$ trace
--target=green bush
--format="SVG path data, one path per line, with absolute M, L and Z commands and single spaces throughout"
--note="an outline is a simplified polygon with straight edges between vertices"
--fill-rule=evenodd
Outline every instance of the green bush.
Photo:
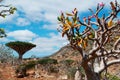
M 77 68 L 75 67 L 70 67 L 69 69 L 68 67 L 67 74 L 70 80 L 73 80 L 75 76 L 74 76 L 77 70 Z M 85 80 L 83 78 L 85 77 L 85 73 L 83 68 L 82 67 L 78 67 L 78 71 L 79 70 L 81 74 L 82 80 Z
M 114 75 L 108 74 L 107 76 L 109 80 L 120 80 L 120 78 Z
M 43 64 L 41 65 L 50 64 L 57 64 L 58 63 L 56 59 L 46 58 L 42 58 L 44 59 L 38 60 L 38 64 Z
M 32 68 L 34 68 L 37 63 L 36 61 L 29 61 L 29 62 L 19 65 L 18 66 L 15 71 L 17 77 L 20 78 L 27 76 L 26 71 Z M 21 75 L 18 75 L 19 74 Z
M 18 69 L 24 66 L 24 69 L 25 67 L 27 71 L 28 70 L 32 68 L 34 68 L 37 63 L 37 61 L 29 61 L 29 62 L 22 64 L 18 66 Z
M 70 80 L 73 80 L 74 79 L 75 71 L 76 73 L 76 68 L 74 67 L 70 67 L 72 68 L 68 68 L 67 73 L 68 76 Z
M 50 65 L 49 68 L 49 72 L 52 73 L 58 73 L 59 71 L 59 70 L 56 66 Z
M 67 59 L 68 60 L 63 60 L 59 62 L 62 63 L 68 66 L 72 64 L 74 61 L 75 60 Z
M 29 62 L 25 64 L 26 69 L 30 69 L 34 67 L 35 67 L 35 66 L 37 63 L 37 61 L 29 61 Z

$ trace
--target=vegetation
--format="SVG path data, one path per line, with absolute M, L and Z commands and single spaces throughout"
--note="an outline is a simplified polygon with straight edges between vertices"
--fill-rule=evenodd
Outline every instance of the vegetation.
M 0 17 L 3 17 L 4 18 L 9 15 L 14 14 L 14 13 L 17 9 L 16 8 L 9 5 L 0 5 L 1 9 L 2 8 L 4 9 L 0 11 Z M 0 28 L 0 38 L 6 37 L 6 36 L 5 32 L 3 28 Z M 0 1 L 1 2 L 3 0 Z M 9 9 L 6 9 L 7 8 Z
M 6 47 L 7 46 L 13 49 L 17 52 L 18 52 L 19 56 L 19 59 L 22 60 L 22 56 L 28 51 L 34 47 L 36 47 L 36 45 L 28 42 L 14 41 L 16 42 L 12 42 L 6 43 Z
M 60 61 L 60 63 L 62 63 L 66 65 L 66 66 L 70 66 L 74 61 L 75 60 L 67 59 L 65 60 Z
M 56 59 L 46 58 L 44 58 L 40 60 L 39 59 L 38 63 L 43 65 L 48 64 L 57 64 L 58 63 Z
M 107 77 L 103 77 L 106 75 L 102 74 L 102 79 L 111 80 L 120 80 L 120 77 L 119 77 L 114 74 L 107 73 L 106 76 Z
M 67 73 L 66 73 L 68 76 L 70 80 L 74 80 L 74 75 L 76 71 L 76 67 L 70 67 L 72 68 L 68 68 Z
M 22 78 L 28 75 L 26 73 L 27 69 L 25 65 L 21 65 L 19 66 L 18 66 L 15 72 L 17 77 L 18 78 Z
M 11 49 L 6 47 L 7 46 L 1 45 L 0 46 L 0 61 L 3 62 L 7 62 L 11 61 L 12 57 L 13 59 L 12 50 Z M 9 5 L 0 5 L 1 10 L 0 13 L 0 17 L 4 18 L 9 15 L 14 14 L 14 13 L 17 9 L 16 8 Z M 0 38 L 6 37 L 7 36 L 5 32 L 4 28 L 0 28 Z M 2 1 L 4 0 L 0 0 L 0 4 Z
M 107 75 L 108 79 L 109 80 L 120 80 L 120 78 L 114 75 L 109 74 Z
M 59 71 L 58 68 L 53 65 L 53 64 L 57 64 L 57 60 L 48 58 L 44 58 L 39 60 L 34 61 L 30 61 L 26 63 L 19 65 L 18 66 L 15 72 L 18 78 L 19 77 L 23 77 L 27 76 L 26 71 L 30 69 L 35 68 L 35 65 L 41 64 L 41 68 L 43 66 L 45 69 L 46 70 L 51 73 L 57 73 Z M 20 74 L 20 75 L 19 76 L 19 74 Z
M 23 64 L 26 68 L 27 70 L 30 69 L 34 68 L 37 63 L 36 61 L 29 61 L 28 63 L 24 64 Z
M 68 59 L 60 61 L 60 63 L 55 59 L 48 58 L 44 58 L 39 60 L 34 61 L 30 61 L 19 65 L 18 66 L 15 72 L 17 75 L 17 77 L 22 77 L 20 78 L 27 76 L 26 72 L 30 69 L 35 68 L 36 65 L 40 64 L 40 67 L 44 67 L 44 69 L 50 73 L 58 73 L 60 70 L 66 73 L 69 77 L 69 78 L 73 80 L 75 72 L 78 70 L 81 72 L 81 76 L 87 78 L 87 80 L 98 80 L 105 79 L 105 78 L 109 80 L 120 80 L 117 76 L 114 76 L 108 73 L 107 68 L 112 65 L 115 64 L 120 63 L 120 34 L 119 36 L 120 30 L 120 20 L 117 19 L 117 17 L 120 11 L 120 4 L 115 0 L 115 2 L 110 2 L 110 10 L 111 12 L 107 14 L 108 13 L 103 13 L 102 11 L 104 8 L 105 4 L 103 3 L 99 3 L 96 8 L 96 11 L 89 9 L 92 14 L 93 15 L 88 15 L 88 17 L 84 17 L 83 20 L 79 19 L 78 11 L 76 8 L 71 12 L 73 13 L 68 13 L 64 14 L 63 11 L 59 17 L 58 16 L 58 20 L 60 23 L 60 30 L 58 30 L 62 33 L 62 37 L 67 36 L 68 40 L 69 41 L 72 48 L 78 50 L 82 58 L 82 61 L 80 62 L 80 66 L 78 67 L 79 63 L 78 64 L 77 66 L 76 64 L 73 66 L 72 64 L 76 61 L 69 59 Z M 14 42 L 12 42 L 6 43 L 6 46 L 2 45 L 0 45 L 0 62 L 4 63 L 5 62 L 9 62 L 13 60 L 14 58 L 13 54 L 12 56 L 12 51 L 10 48 L 14 49 L 19 55 L 19 60 L 22 60 L 22 56 L 28 51 L 35 47 L 36 47 L 36 45 L 28 42 L 16 41 Z M 16 9 L 15 7 L 0 5 L 0 7 L 9 7 L 9 9 L 7 10 L 3 10 L 0 12 L 0 16 L 4 18 L 8 15 L 13 14 Z M 7 36 L 3 28 L 0 28 L 0 38 L 6 37 Z M 101 76 L 103 72 L 105 72 L 104 77 Z M 34 55 L 30 57 L 33 58 L 37 58 Z M 76 53 L 72 55 L 78 55 L 78 53 L 74 52 Z M 84 30 L 82 31 L 80 30 L 84 28 Z M 63 54 L 64 57 L 67 56 Z M 76 69 L 76 65 L 78 68 L 78 69 Z M 99 14 L 103 14 L 104 15 L 99 15 Z M 1 3 L 2 0 L 0 0 Z M 0 74 L 2 77 L 1 73 Z M 111 45 L 112 43 L 112 47 Z
M 6 37 L 6 36 L 5 32 L 3 28 L 0 28 L 0 38 Z
M 119 36 L 120 30 L 120 21 L 116 19 L 118 18 L 117 17 L 120 12 L 120 8 L 118 2 L 115 0 L 115 2 L 110 2 L 110 10 L 108 10 L 112 12 L 106 13 L 102 12 L 105 6 L 105 4 L 103 3 L 99 3 L 96 8 L 96 10 L 89 9 L 92 14 L 93 15 L 88 15 L 88 17 L 84 17 L 83 20 L 79 19 L 78 11 L 76 8 L 71 12 L 73 13 L 66 13 L 66 15 L 62 12 L 60 16 L 58 18 L 60 25 L 59 31 L 61 32 L 63 38 L 65 34 L 66 35 L 68 40 L 69 41 L 71 46 L 75 49 L 78 50 L 81 55 L 82 58 L 81 65 L 83 68 L 85 72 L 87 79 L 88 80 L 100 80 L 101 78 L 101 73 L 105 70 L 107 75 L 107 68 L 112 65 L 118 63 L 120 63 L 119 55 L 120 53 L 120 46 L 119 48 L 120 42 L 120 34 Z M 91 49 L 88 49 L 88 46 L 91 46 Z M 109 44 L 113 44 L 110 48 L 109 46 L 111 45 Z M 111 60 L 109 59 L 113 58 L 113 60 Z M 83 31 L 80 30 L 82 29 Z M 83 29 L 84 27 L 84 31 Z M 107 48 L 108 46 L 109 48 Z M 103 15 L 100 15 L 101 14 Z M 96 27 L 98 28 L 95 28 Z
M 15 58 L 13 54 L 13 51 L 9 48 L 3 45 L 0 45 L 0 62 L 3 63 L 12 63 L 13 59 Z

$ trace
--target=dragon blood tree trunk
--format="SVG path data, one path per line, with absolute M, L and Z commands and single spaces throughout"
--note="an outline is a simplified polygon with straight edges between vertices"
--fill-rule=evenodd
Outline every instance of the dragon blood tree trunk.
M 19 54 L 19 59 L 21 62 L 23 55 L 23 54 Z

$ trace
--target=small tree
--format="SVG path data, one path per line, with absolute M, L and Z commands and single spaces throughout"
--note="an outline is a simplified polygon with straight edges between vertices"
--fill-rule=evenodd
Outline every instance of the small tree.
M 22 56 L 28 51 L 34 47 L 36 47 L 36 45 L 28 42 L 14 41 L 16 42 L 12 42 L 6 43 L 6 47 L 7 46 L 13 49 L 17 52 L 18 52 L 19 56 L 19 60 L 22 60 Z
M 62 33 L 62 37 L 64 37 L 65 34 L 67 36 L 68 40 L 73 48 L 78 50 L 80 53 L 82 57 L 81 65 L 85 71 L 86 77 L 87 75 L 87 80 L 100 80 L 101 78 L 101 74 L 104 70 L 107 74 L 107 68 L 112 65 L 118 63 L 120 63 L 120 56 L 119 58 L 120 50 L 120 20 L 117 20 L 117 16 L 120 11 L 120 3 L 119 5 L 117 1 L 113 2 L 110 2 L 110 13 L 106 13 L 101 11 L 104 9 L 105 4 L 103 3 L 99 3 L 97 6 L 96 11 L 89 9 L 92 14 L 87 17 L 84 17 L 83 20 L 80 20 L 78 16 L 78 12 L 76 8 L 71 12 L 73 13 L 66 13 L 66 17 L 62 11 L 61 15 L 58 18 L 59 23 L 60 21 L 60 26 L 59 31 L 63 32 Z M 96 26 L 97 28 L 97 29 L 95 28 Z M 103 15 L 100 15 L 101 14 Z M 84 31 L 81 31 L 82 30 Z M 88 48 L 89 47 L 91 48 Z M 111 59 L 113 60 L 110 60 Z

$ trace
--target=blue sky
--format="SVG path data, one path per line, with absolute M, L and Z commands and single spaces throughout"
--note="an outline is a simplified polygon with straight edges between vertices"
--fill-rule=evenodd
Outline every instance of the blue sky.
M 4 19 L 5 18 L 0 18 L 0 27 L 5 28 L 5 30 L 8 36 L 5 38 L 0 39 L 0 43 L 4 44 L 10 41 L 16 41 L 18 40 L 23 41 L 27 41 L 33 43 L 37 45 L 36 48 L 34 48 L 26 53 L 24 56 L 25 57 L 29 57 L 32 55 L 36 55 L 37 57 L 41 56 L 45 56 L 50 55 L 59 50 L 60 48 L 68 43 L 66 38 L 62 38 L 60 33 L 58 33 L 57 28 L 59 26 L 57 20 L 57 16 L 59 16 L 61 11 L 66 12 L 70 12 L 75 8 L 77 8 L 81 17 L 82 19 L 82 17 L 90 14 L 90 11 L 88 14 L 88 8 L 94 8 L 99 2 L 103 2 L 107 5 L 105 6 L 108 7 L 109 2 L 115 0 L 6 0 L 1 3 L 3 4 L 11 4 L 11 5 L 16 7 L 17 8 L 17 12 L 16 10 L 15 14 L 8 16 Z M 17 54 L 15 51 L 14 54 Z M 119 1 L 120 3 L 120 0 L 118 0 Z

